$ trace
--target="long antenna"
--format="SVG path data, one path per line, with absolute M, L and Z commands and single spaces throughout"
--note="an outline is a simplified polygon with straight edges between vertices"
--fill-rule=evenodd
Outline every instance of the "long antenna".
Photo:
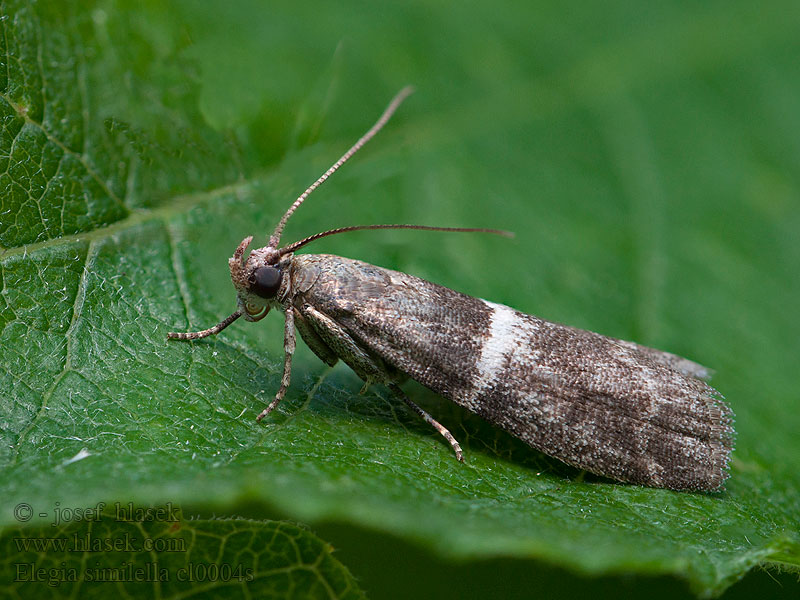
M 279 244 L 281 235 L 286 223 L 293 213 L 305 200 L 309 195 L 323 183 L 376 134 L 388 121 L 404 99 L 414 91 L 413 86 L 407 86 L 396 95 L 376 122 L 368 131 L 323 174 L 296 199 L 280 220 L 269 241 L 269 246 L 276 249 Z
M 486 233 L 504 236 L 505 237 L 514 237 L 513 233 L 508 231 L 486 228 L 471 228 L 431 226 L 407 224 L 377 224 L 373 225 L 349 226 L 326 231 L 315 234 L 281 248 L 279 251 L 279 257 L 293 252 L 313 241 L 328 236 L 347 232 L 363 230 L 388 229 L 410 229 L 432 231 L 457 232 L 469 232 Z

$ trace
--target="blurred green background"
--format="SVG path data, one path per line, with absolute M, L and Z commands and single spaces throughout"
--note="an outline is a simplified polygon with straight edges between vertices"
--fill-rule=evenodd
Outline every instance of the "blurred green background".
M 521 3 L 367 2 L 309 3 L 195 2 L 4 3 L 0 102 L 3 173 L 0 177 L 0 391 L 0 491 L 8 500 L 2 523 L 12 526 L 14 502 L 87 506 L 100 501 L 178 502 L 186 513 L 302 521 L 329 544 L 369 597 L 689 596 L 796 597 L 800 546 L 800 421 L 796 369 L 800 346 L 800 192 L 800 6 L 795 2 Z M 454 432 L 466 448 L 467 466 L 457 465 L 436 435 L 378 389 L 359 397 L 360 382 L 342 365 L 329 372 L 304 346 L 296 354 L 292 391 L 271 422 L 256 426 L 253 418 L 278 387 L 283 319 L 274 314 L 257 325 L 238 323 L 214 340 L 193 345 L 165 344 L 166 331 L 206 328 L 234 310 L 226 259 L 246 234 L 263 240 L 290 202 L 372 124 L 392 95 L 408 83 L 417 87 L 385 131 L 304 205 L 285 231 L 284 242 L 339 225 L 395 222 L 511 229 L 516 239 L 395 231 L 334 237 L 309 248 L 394 268 L 543 317 L 682 354 L 717 370 L 714 382 L 736 411 L 738 439 L 727 493 L 705 496 L 635 488 L 586 476 L 548 459 L 412 383 L 406 390 Z

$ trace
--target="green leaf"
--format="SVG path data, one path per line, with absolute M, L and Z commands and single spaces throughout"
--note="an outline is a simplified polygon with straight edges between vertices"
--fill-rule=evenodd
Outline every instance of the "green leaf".
M 2 5 L 0 87 L 0 483 L 2 524 L 15 524 L 13 507 L 24 501 L 37 513 L 104 502 L 172 502 L 188 510 L 230 514 L 250 510 L 309 523 L 338 522 L 401 537 L 445 558 L 478 559 L 501 556 L 540 560 L 586 574 L 673 575 L 701 595 L 718 594 L 756 565 L 800 567 L 800 415 L 795 374 L 800 325 L 795 308 L 800 302 L 800 156 L 798 11 L 794 2 L 658 3 L 619 2 L 567 12 L 523 2 L 499 10 L 487 5 L 325 3 L 267 8 L 256 2 L 147 4 L 109 1 L 88 4 L 7 2 Z M 727 493 L 712 495 L 678 493 L 618 484 L 576 473 L 412 383 L 405 390 L 453 432 L 465 448 L 466 465 L 458 464 L 439 435 L 378 388 L 359 396 L 361 382 L 343 366 L 328 370 L 305 347 L 298 347 L 288 399 L 260 425 L 253 419 L 278 389 L 282 360 L 282 322 L 275 314 L 256 325 L 238 322 L 212 340 L 167 344 L 166 333 L 210 327 L 236 308 L 226 260 L 244 236 L 266 237 L 290 202 L 370 125 L 393 94 L 408 82 L 418 88 L 384 132 L 305 204 L 284 232 L 286 242 L 330 227 L 379 221 L 514 229 L 516 240 L 416 232 L 364 232 L 320 241 L 308 251 L 339 254 L 394 268 L 543 317 L 686 355 L 717 370 L 714 382 L 736 411 L 738 439 Z
M 3 579 L 11 583 L 6 590 L 17 597 L 32 597 L 46 594 L 52 598 L 107 598 L 111 586 L 127 597 L 185 598 L 195 595 L 207 598 L 364 598 L 352 576 L 331 554 L 330 546 L 306 530 L 285 522 L 232 519 L 185 521 L 175 506 L 151 507 L 118 504 L 110 506 L 81 507 L 81 514 L 66 507 L 58 508 L 51 513 L 49 526 L 30 528 L 7 528 L 0 537 L 3 558 L 0 567 Z

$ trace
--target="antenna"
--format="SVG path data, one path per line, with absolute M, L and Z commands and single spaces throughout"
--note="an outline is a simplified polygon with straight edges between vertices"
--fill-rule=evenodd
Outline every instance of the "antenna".
M 486 228 L 471 228 L 430 226 L 407 224 L 376 224 L 372 225 L 349 226 L 338 228 L 318 233 L 307 237 L 284 247 L 279 250 L 278 255 L 281 256 L 292 253 L 311 242 L 321 238 L 347 232 L 365 230 L 388 229 L 409 229 L 431 231 L 456 232 L 467 232 L 486 233 L 498 235 L 505 237 L 513 238 L 514 234 L 508 231 Z
M 370 129 L 324 173 L 295 200 L 280 220 L 269 241 L 269 247 L 278 248 L 282 232 L 288 220 L 295 211 L 305 200 L 309 195 L 323 183 L 371 139 L 377 134 L 388 121 L 399 106 L 415 89 L 411 86 L 406 86 L 392 100 L 380 117 Z

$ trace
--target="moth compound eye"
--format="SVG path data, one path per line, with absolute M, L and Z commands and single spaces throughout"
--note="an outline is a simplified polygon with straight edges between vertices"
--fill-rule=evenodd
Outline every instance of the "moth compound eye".
M 281 279 L 281 272 L 277 268 L 270 266 L 256 268 L 249 278 L 249 291 L 265 299 L 269 299 L 275 297 L 280 287 Z

